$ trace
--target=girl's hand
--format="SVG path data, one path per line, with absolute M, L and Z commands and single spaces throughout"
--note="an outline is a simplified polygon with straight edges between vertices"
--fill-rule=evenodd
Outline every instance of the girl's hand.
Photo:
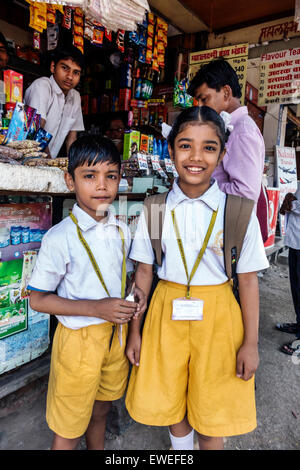
M 136 286 L 135 285 L 134 292 L 134 296 L 135 302 L 139 303 L 138 304 L 138 308 L 137 306 L 136 312 L 133 316 L 133 319 L 136 319 L 144 313 L 147 307 L 147 298 L 143 291 L 139 288 Z
M 250 380 L 253 376 L 258 367 L 259 363 L 259 359 L 258 350 L 257 344 L 243 344 L 237 354 L 237 358 L 236 373 L 238 377 L 246 381 Z
M 141 343 L 141 337 L 140 333 L 131 333 L 133 334 L 129 334 L 126 347 L 125 352 L 129 360 L 132 365 L 139 366 L 140 355 Z

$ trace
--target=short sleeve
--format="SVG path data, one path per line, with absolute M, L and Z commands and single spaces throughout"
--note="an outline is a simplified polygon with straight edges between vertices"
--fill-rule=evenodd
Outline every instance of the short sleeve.
M 244 273 L 258 271 L 268 268 L 269 264 L 268 260 L 266 256 L 259 224 L 256 214 L 252 212 L 240 256 L 237 266 L 237 273 Z
M 25 92 L 24 100 L 25 104 L 32 107 L 36 109 L 38 114 L 41 114 L 41 118 L 46 120 L 47 115 L 49 107 L 51 103 L 52 97 L 52 92 L 51 85 L 49 79 L 45 77 L 41 77 L 41 78 L 34 81 L 29 88 Z
M 153 265 L 154 261 L 154 255 L 152 247 L 144 214 L 144 212 L 142 212 L 139 218 L 137 227 L 129 257 L 135 261 L 147 264 Z
M 51 292 L 55 291 L 58 286 L 65 275 L 67 270 L 67 265 L 68 261 L 67 256 L 67 250 L 65 244 L 60 242 L 50 231 L 43 238 L 36 262 L 29 284 L 28 289 L 46 291 Z
M 84 125 L 82 111 L 81 102 L 81 98 L 79 94 L 76 90 L 73 91 L 77 92 L 74 95 L 74 111 L 73 116 L 75 121 L 72 127 L 71 131 L 84 131 Z

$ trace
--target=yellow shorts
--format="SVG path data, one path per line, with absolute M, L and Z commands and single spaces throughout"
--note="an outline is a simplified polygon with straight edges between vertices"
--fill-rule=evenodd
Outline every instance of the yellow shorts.
M 191 287 L 191 296 L 204 300 L 203 321 L 193 321 L 171 320 L 172 300 L 186 295 L 186 286 L 165 281 L 160 281 L 155 291 L 147 313 L 142 335 L 140 366 L 133 366 L 126 397 L 126 406 L 132 418 L 141 423 L 149 425 L 165 426 L 179 423 L 186 414 L 192 427 L 201 434 L 209 436 L 228 436 L 242 434 L 252 431 L 256 426 L 256 417 L 254 377 L 247 382 L 236 377 L 236 356 L 243 339 L 243 322 L 240 308 L 233 295 L 230 283 L 214 286 Z
M 123 326 L 123 335 L 122 348 L 120 345 L 117 330 L 115 331 L 110 350 L 109 345 L 112 334 L 112 323 L 104 323 L 74 330 L 64 327 L 59 321 L 55 334 L 53 342 L 49 382 L 48 386 L 46 418 L 50 429 L 60 436 L 69 439 L 82 436 L 87 429 L 95 400 L 108 401 L 116 400 L 122 397 L 125 391 L 127 384 L 129 365 L 124 353 L 127 333 L 127 325 Z

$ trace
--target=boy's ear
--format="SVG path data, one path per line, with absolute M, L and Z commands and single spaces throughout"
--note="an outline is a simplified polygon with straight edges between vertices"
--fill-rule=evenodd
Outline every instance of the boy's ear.
M 50 68 L 51 73 L 54 74 L 55 70 L 55 65 L 54 61 L 51 61 Z
M 225 101 L 227 101 L 231 99 L 233 95 L 232 94 L 232 90 L 230 86 L 228 85 L 224 85 L 223 88 L 223 94 Z
M 74 192 L 75 188 L 75 186 L 73 178 L 70 173 L 66 172 L 65 171 L 64 176 L 65 182 L 67 187 L 70 191 Z

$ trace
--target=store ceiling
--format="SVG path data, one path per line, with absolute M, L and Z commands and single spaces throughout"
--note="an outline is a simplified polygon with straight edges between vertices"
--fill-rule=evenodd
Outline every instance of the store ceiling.
M 202 31 L 219 32 L 217 33 L 238 29 L 247 26 L 290 16 L 294 16 L 295 0 L 200 0 L 148 0 L 151 9 L 155 10 L 163 16 L 174 26 L 182 32 L 189 33 Z

